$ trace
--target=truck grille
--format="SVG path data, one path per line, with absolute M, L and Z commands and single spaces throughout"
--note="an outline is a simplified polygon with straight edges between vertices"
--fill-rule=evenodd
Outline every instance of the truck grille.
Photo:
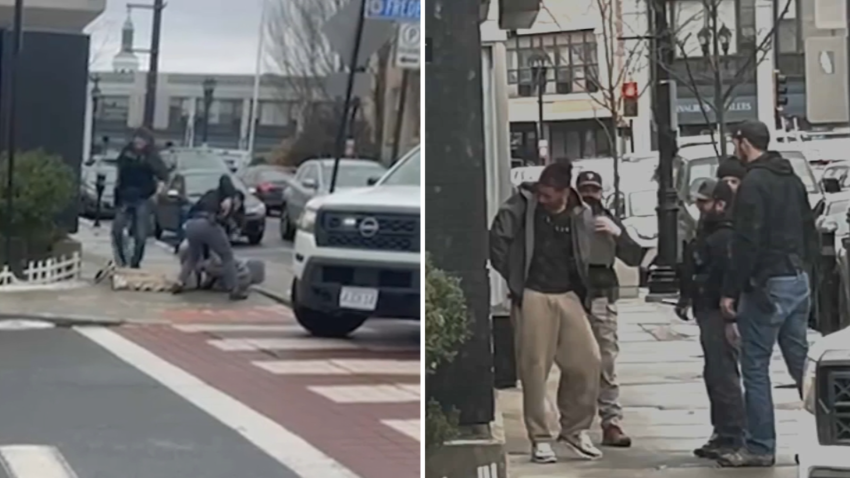
M 403 214 L 320 211 L 316 226 L 316 240 L 318 246 L 358 249 L 407 252 L 420 252 L 420 220 L 419 215 Z
M 817 388 L 816 419 L 819 442 L 823 445 L 850 445 L 850 365 L 834 365 L 822 364 L 817 370 Z

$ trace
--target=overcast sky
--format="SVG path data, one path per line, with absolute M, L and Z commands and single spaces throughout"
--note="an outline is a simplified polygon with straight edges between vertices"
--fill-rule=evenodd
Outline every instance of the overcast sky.
M 176 73 L 254 73 L 260 16 L 260 0 L 169 0 L 163 14 L 163 27 L 161 44 L 160 71 Z M 119 51 L 122 26 L 127 17 L 126 0 L 107 0 L 107 8 L 100 18 L 87 29 L 92 35 L 91 47 L 94 70 L 110 70 L 113 57 Z M 135 47 L 140 48 L 149 48 L 152 11 L 135 9 L 131 15 L 135 28 Z M 140 54 L 142 69 L 147 69 L 148 55 Z M 136 3 L 152 3 L 152 0 L 132 0 Z

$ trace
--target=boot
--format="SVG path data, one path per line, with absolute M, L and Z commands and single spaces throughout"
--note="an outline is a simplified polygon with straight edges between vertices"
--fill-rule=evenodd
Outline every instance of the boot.
M 602 445 L 610 447 L 627 448 L 631 446 L 632 442 L 630 437 L 626 435 L 619 425 L 611 424 L 602 427 L 603 435 Z

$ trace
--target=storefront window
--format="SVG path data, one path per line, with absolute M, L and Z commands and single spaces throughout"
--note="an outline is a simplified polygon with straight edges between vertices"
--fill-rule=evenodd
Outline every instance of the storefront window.
M 566 94 L 598 91 L 597 79 L 598 63 L 598 54 L 595 34 L 591 31 L 575 31 L 565 33 L 519 36 L 508 40 L 506 46 L 508 50 L 508 83 L 517 85 L 517 95 L 522 96 L 532 96 L 537 94 L 536 82 L 537 74 L 535 68 L 537 59 L 544 58 L 547 83 L 544 94 Z

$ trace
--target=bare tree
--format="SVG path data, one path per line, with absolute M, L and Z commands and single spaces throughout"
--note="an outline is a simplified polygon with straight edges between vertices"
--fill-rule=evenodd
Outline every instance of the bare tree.
M 96 66 L 105 56 L 111 53 L 117 53 L 117 50 L 112 52 L 107 50 L 115 36 L 118 26 L 117 22 L 113 19 L 109 19 L 105 16 L 101 16 L 85 29 L 92 39 L 96 35 L 102 35 L 101 41 L 90 43 L 89 66 L 90 70 Z
M 326 77 L 333 73 L 346 71 L 350 60 L 332 49 L 323 31 L 323 24 L 351 0 L 272 0 L 270 10 L 269 21 L 266 26 L 270 59 L 273 69 L 279 73 L 283 99 L 296 107 L 297 115 L 301 120 L 299 136 L 308 125 L 325 128 L 324 134 L 335 135 L 336 128 L 327 129 L 331 122 L 329 118 L 340 113 L 339 105 L 334 104 L 338 100 L 327 89 Z M 388 67 L 391 48 L 387 45 L 379 51 L 377 57 L 362 73 L 371 76 L 373 85 L 373 108 L 356 107 L 350 130 L 360 151 L 374 156 L 373 146 L 382 144 L 385 86 L 385 72 Z M 358 125 L 358 121 L 373 125 L 374 129 Z M 315 138 L 316 132 L 308 132 L 308 136 Z
M 723 0 L 701 0 L 703 15 L 703 28 L 695 35 L 698 37 L 694 43 L 693 33 L 683 34 L 681 26 L 677 27 L 680 35 L 674 35 L 676 52 L 684 71 L 672 67 L 667 69 L 680 87 L 685 87 L 693 93 L 706 124 L 712 123 L 709 113 L 713 111 L 716 127 L 709 130 L 712 143 L 719 158 L 727 156 L 726 131 L 726 112 L 736 99 L 736 91 L 739 86 L 753 79 L 757 67 L 772 51 L 774 34 L 777 27 L 787 14 L 791 5 L 791 0 L 785 0 L 770 31 L 754 31 L 755 44 L 750 48 L 741 50 L 735 57 L 737 63 L 733 65 L 726 57 L 730 47 L 729 42 L 732 38 L 732 32 L 721 22 L 719 8 Z M 703 95 L 700 86 L 710 85 L 714 88 L 711 101 Z M 701 50 L 701 55 L 695 59 L 694 54 L 696 49 Z
M 614 180 L 614 198 L 613 205 L 616 214 L 621 214 L 620 187 L 620 176 L 619 172 L 620 160 L 625 151 L 625 136 L 618 133 L 620 128 L 625 126 L 622 90 L 624 83 L 631 80 L 635 74 L 649 66 L 646 42 L 638 42 L 636 47 L 627 49 L 624 38 L 627 34 L 623 16 L 623 0 L 594 0 L 594 6 L 598 11 L 601 22 L 601 27 L 598 35 L 597 48 L 602 47 L 601 68 L 597 68 L 587 79 L 597 91 L 589 95 L 599 108 L 607 113 L 606 118 L 595 117 L 605 134 L 613 160 Z M 644 84 L 638 96 L 645 92 L 649 84 Z

